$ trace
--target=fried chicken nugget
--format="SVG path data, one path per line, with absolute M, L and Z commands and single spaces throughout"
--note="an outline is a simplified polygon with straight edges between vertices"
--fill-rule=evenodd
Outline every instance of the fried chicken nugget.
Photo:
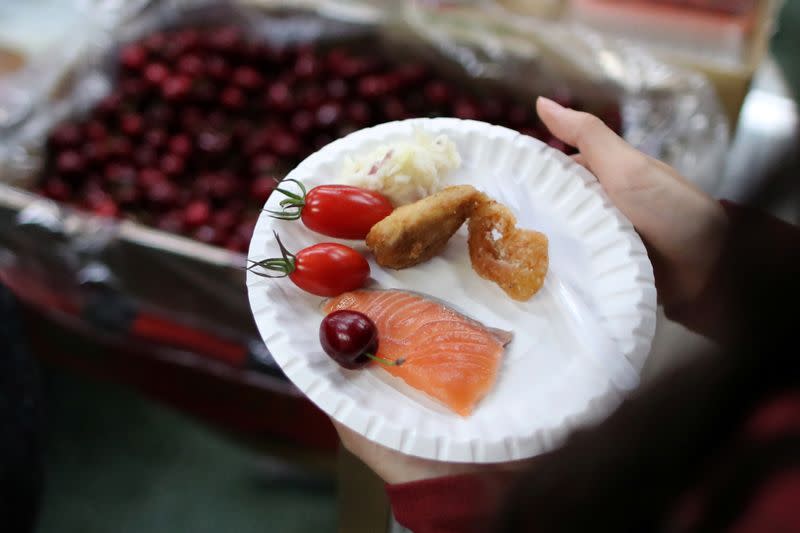
M 441 191 L 409 205 L 399 207 L 391 214 L 373 226 L 366 238 L 366 244 L 374 254 L 379 265 L 389 268 L 398 269 L 407 268 L 426 261 L 440 253 L 448 241 L 471 214 L 483 195 L 473 187 L 468 185 L 446 187 Z
M 475 208 L 469 221 L 469 251 L 473 268 L 481 277 L 495 282 L 514 300 L 527 301 L 542 288 L 548 268 L 548 239 L 544 234 L 535 231 L 516 228 L 516 219 L 510 210 L 501 204 L 492 200 L 486 199 Z

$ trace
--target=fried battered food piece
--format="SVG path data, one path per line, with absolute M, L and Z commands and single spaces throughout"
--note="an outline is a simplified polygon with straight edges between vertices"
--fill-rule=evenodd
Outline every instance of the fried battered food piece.
M 395 269 L 407 268 L 426 261 L 440 253 L 448 241 L 470 215 L 483 196 L 478 190 L 468 185 L 446 187 L 441 191 L 409 205 L 399 207 L 391 214 L 373 226 L 366 238 L 366 244 L 374 254 L 379 265 Z
M 527 301 L 542 288 L 547 271 L 549 261 L 548 250 L 548 239 L 544 234 L 530 230 L 516 228 L 516 219 L 508 208 L 497 202 L 487 199 L 475 208 L 469 223 L 469 251 L 473 269 L 482 277 L 495 282 L 514 300 Z

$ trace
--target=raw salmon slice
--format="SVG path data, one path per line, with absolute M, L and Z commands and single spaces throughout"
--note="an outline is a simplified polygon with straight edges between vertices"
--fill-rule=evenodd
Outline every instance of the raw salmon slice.
M 389 359 L 404 358 L 404 363 L 399 366 L 382 366 L 384 370 L 402 379 L 411 386 L 438 400 L 460 415 L 465 416 L 471 414 L 477 404 L 492 388 L 496 379 L 504 347 L 511 339 L 511 333 L 488 328 L 434 300 L 418 294 L 396 290 L 358 290 L 340 295 L 325 302 L 322 309 L 327 313 L 339 310 L 354 310 L 367 315 L 377 326 L 379 337 L 379 356 Z

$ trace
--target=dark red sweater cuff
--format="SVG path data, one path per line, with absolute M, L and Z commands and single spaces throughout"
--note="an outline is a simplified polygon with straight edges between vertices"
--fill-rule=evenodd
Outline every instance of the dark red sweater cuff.
M 502 503 L 515 478 L 515 473 L 498 472 L 489 474 L 452 476 L 386 486 L 395 519 L 403 526 L 417 533 L 465 533 L 490 531 L 498 509 Z
M 780 272 L 783 262 L 796 261 L 800 242 L 800 229 L 762 212 L 723 200 L 721 203 L 730 221 L 728 233 L 721 255 L 703 291 L 692 302 L 665 308 L 666 316 L 696 332 L 722 343 L 732 342 L 747 324 L 743 322 L 745 313 L 743 307 L 745 299 L 744 289 L 754 290 L 759 286 L 758 281 L 771 272 Z

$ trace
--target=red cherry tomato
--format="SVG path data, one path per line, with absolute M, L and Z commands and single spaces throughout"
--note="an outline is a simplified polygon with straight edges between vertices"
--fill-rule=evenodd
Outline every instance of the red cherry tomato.
M 311 230 L 333 237 L 345 239 L 364 239 L 374 225 L 393 212 L 393 207 L 387 198 L 380 193 L 361 188 L 343 185 L 323 185 L 311 189 L 307 194 L 301 216 L 303 223 Z
M 337 295 L 363 287 L 370 275 L 370 265 L 362 255 L 350 247 L 336 243 L 321 243 L 313 245 L 293 254 L 287 250 L 275 232 L 275 236 L 281 251 L 281 257 L 271 258 L 252 262 L 248 270 L 259 276 L 270 278 L 288 277 L 300 288 L 315 295 L 328 297 Z
M 328 236 L 345 239 L 364 239 L 374 225 L 393 212 L 392 204 L 386 197 L 375 191 L 344 185 L 324 185 L 316 187 L 307 192 L 302 183 L 293 179 L 287 179 L 283 182 L 294 182 L 302 192 L 296 193 L 280 187 L 274 189 L 287 197 L 280 201 L 282 211 L 268 211 L 273 217 L 286 220 L 293 220 L 300 218 L 309 229 Z
M 295 267 L 288 277 L 300 288 L 315 295 L 329 297 L 334 296 L 363 287 L 370 274 L 369 264 L 363 256 L 351 248 L 337 243 L 319 243 L 304 249 L 296 254 Z

